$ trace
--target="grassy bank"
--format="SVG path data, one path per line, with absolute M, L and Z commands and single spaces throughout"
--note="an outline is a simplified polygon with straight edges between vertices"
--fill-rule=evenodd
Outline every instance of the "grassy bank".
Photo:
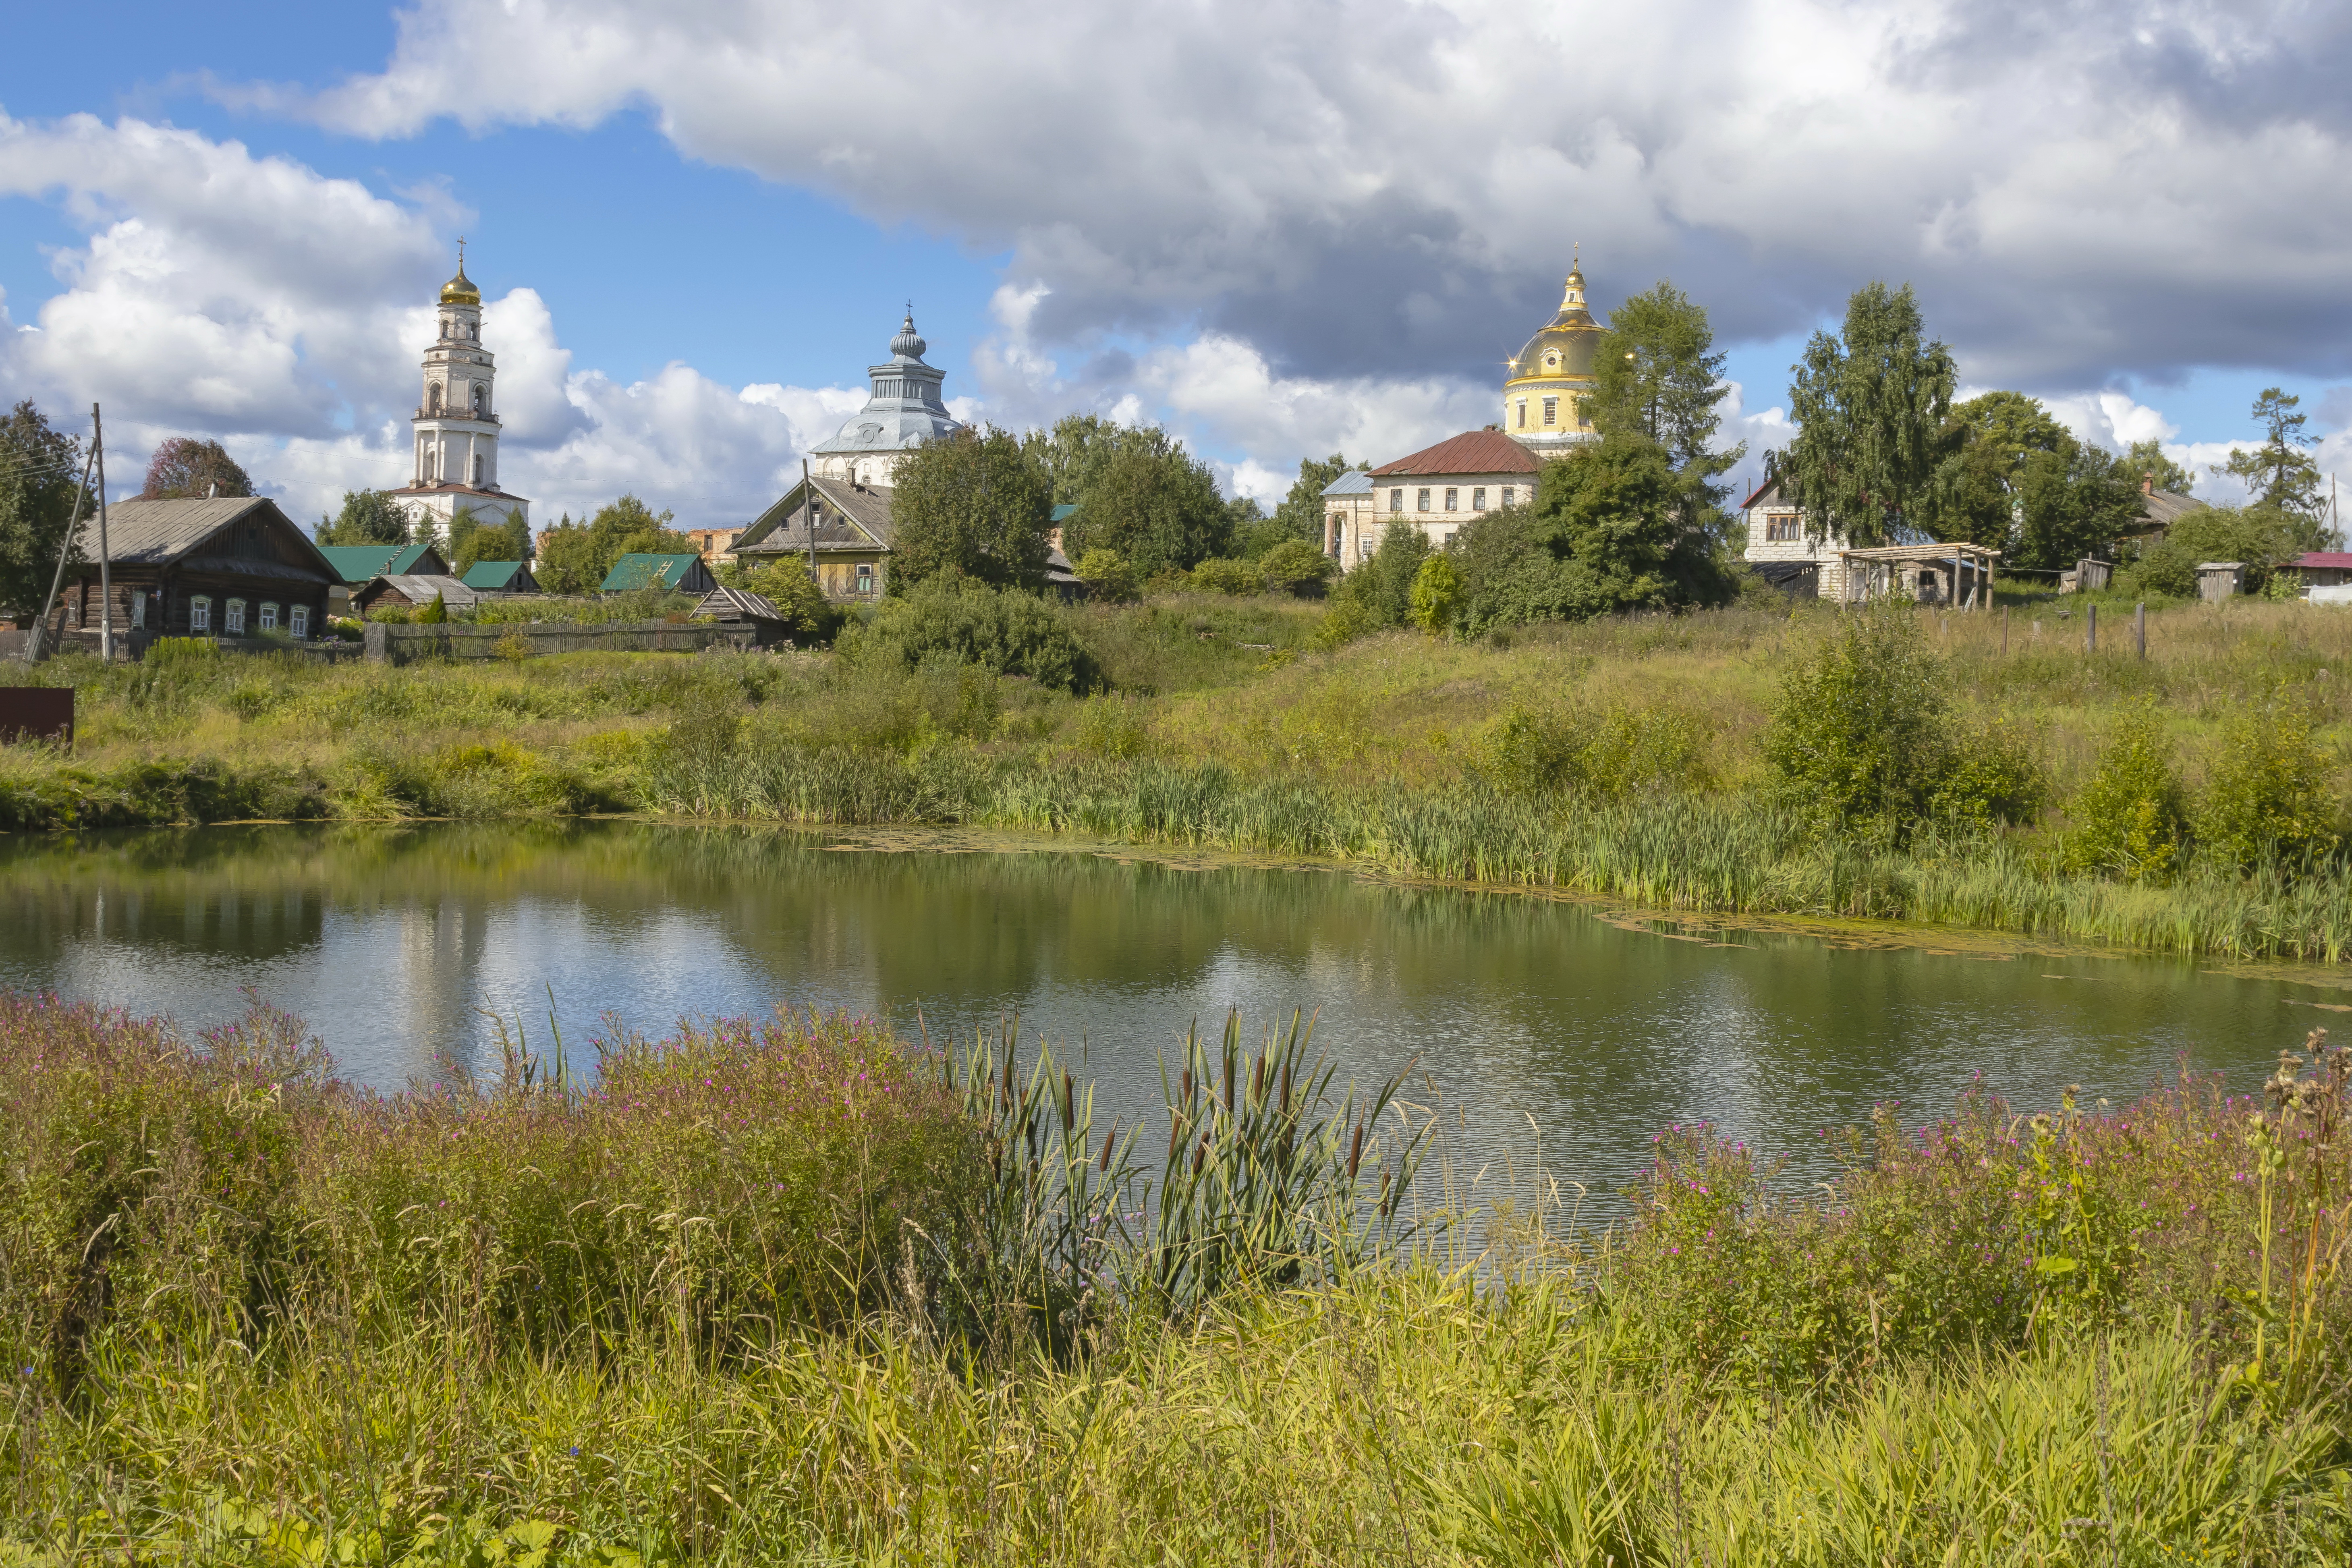
M 1898 844 L 1832 830 L 1774 783 L 1760 747 L 1782 677 L 1835 622 L 1832 612 L 1754 609 L 1547 628 L 1466 644 L 1392 633 L 1325 650 L 1314 645 L 1316 610 L 1297 601 L 1198 598 L 1066 613 L 1113 689 L 1084 700 L 969 666 L 791 657 L 569 656 L 500 668 L 315 668 L 289 660 L 226 659 L 110 670 L 58 660 L 41 679 L 83 681 L 81 742 L 71 758 L 15 746 L 0 761 L 0 826 L 33 830 L 233 818 L 488 816 L 637 811 L 824 824 L 960 823 L 1365 862 L 1401 874 L 1568 888 L 1667 910 L 1907 920 L 2179 952 L 2341 961 L 2352 931 L 2352 882 L 2341 849 L 2315 860 L 2242 866 L 2192 854 L 2169 879 L 2134 880 L 2066 868 L 2077 801 L 2117 730 L 2133 712 L 2151 712 L 2192 796 L 2224 753 L 2231 716 L 2287 704 L 2310 720 L 2338 814 L 2352 619 L 2296 604 L 2178 607 L 2153 614 L 2145 661 L 2113 616 L 2090 653 L 2073 609 L 2027 605 L 2001 617 L 1919 616 L 1941 709 L 1959 733 L 2034 762 L 2049 805 L 2029 827 L 1937 826 Z M 1514 745 L 1549 736 L 1566 761 L 1529 777 Z
M 2126 1108 L 2060 1106 L 2027 1120 L 1975 1093 L 1934 1127 L 1849 1133 L 1847 1174 L 1815 1203 L 1772 1196 L 1753 1153 L 1694 1127 L 1662 1133 L 1629 1230 L 1583 1234 L 1555 1200 L 1401 1230 L 1379 1222 L 1409 1153 L 1399 1114 L 1318 1079 L 1302 1045 L 1204 1041 L 1171 1067 L 1168 1122 L 1112 1134 L 1049 1058 L 1002 1041 L 952 1062 L 855 1019 L 803 1018 L 604 1043 L 594 1084 L 518 1052 L 493 1081 L 453 1077 L 388 1100 L 339 1086 L 297 1025 L 268 1012 L 191 1043 L 163 1023 L 0 994 L 0 1114 L 14 1151 L 0 1216 L 0 1328 L 16 1376 L 0 1471 L 0 1563 L 2335 1563 L 2352 1538 L 2352 1472 L 2338 1358 L 2352 1310 L 2337 1274 L 2348 1222 L 2342 1054 L 2294 1061 L 2255 1102 L 2186 1082 Z M 1171 1186 L 1133 1162 L 1190 1149 Z

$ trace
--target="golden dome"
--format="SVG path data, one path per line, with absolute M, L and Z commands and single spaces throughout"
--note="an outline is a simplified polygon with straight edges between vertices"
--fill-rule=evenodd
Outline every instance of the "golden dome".
M 1568 274 L 1561 303 L 1554 317 L 1533 335 L 1509 363 L 1508 384 L 1528 379 L 1591 378 L 1601 329 L 1587 308 L 1584 278 L 1579 268 Z
M 442 286 L 439 295 L 439 302 L 446 305 L 457 304 L 478 306 L 482 301 L 478 289 L 465 274 L 461 249 L 457 270 L 455 276 Z

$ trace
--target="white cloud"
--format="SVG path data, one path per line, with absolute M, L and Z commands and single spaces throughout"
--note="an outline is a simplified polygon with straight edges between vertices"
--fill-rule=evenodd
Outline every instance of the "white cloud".
M 1076 0 L 928 11 L 921 27 L 892 27 L 808 0 L 747 7 L 732 0 L 419 0 L 385 68 L 316 95 L 254 89 L 240 95 L 367 136 L 406 135 L 433 121 L 584 125 L 642 105 L 684 153 L 833 194 L 880 223 L 912 222 L 1012 258 L 1006 277 L 1030 342 L 1082 348 L 1106 334 L 1187 337 L 1197 325 L 1250 344 L 1286 377 L 1474 378 L 1527 328 L 1578 238 L 1603 300 L 1667 272 L 1711 307 L 1728 338 L 1801 330 L 1870 277 L 1917 281 L 1935 323 L 1980 376 L 2025 384 L 2098 384 L 2116 373 L 2221 363 L 2340 365 L 2351 316 L 2338 262 L 2352 237 L 2352 189 L 2337 177 L 2351 121 L 2352 29 L 2326 6 L 2101 0 L 2032 9 L 1986 0 L 1678 0 L 1601 9 L 1317 0 L 1229 0 L 1108 10 Z M 499 61 L 499 91 L 478 90 L 480 61 Z
M 300 520 L 333 510 L 345 489 L 405 483 L 422 349 L 436 334 L 432 294 L 449 262 L 431 220 L 456 217 L 430 192 L 404 203 L 242 146 L 128 119 L 110 126 L 82 115 L 45 127 L 0 117 L 0 195 L 53 198 L 89 232 L 88 244 L 54 258 L 62 288 L 20 327 L 0 308 L 0 394 L 34 397 L 70 428 L 92 401 L 107 409 L 110 488 L 118 493 L 141 482 L 145 454 L 167 436 L 215 436 Z M 574 366 L 544 300 L 526 287 L 486 302 L 483 341 L 497 357 L 504 483 L 550 512 L 589 510 L 629 489 L 695 522 L 744 520 L 766 505 L 806 447 L 830 436 L 864 398 L 863 389 L 721 386 L 681 363 L 633 385 Z

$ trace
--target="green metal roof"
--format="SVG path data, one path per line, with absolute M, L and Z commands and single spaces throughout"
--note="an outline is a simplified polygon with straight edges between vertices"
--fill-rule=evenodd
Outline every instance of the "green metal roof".
M 418 561 L 435 547 L 430 541 L 404 545 L 319 546 L 345 585 L 358 585 L 381 575 L 415 574 Z
M 1050 521 L 1056 525 L 1062 524 L 1078 510 L 1075 503 L 1063 503 L 1053 506 Z
M 632 553 L 622 556 L 599 587 L 605 592 L 629 591 L 651 586 L 676 587 L 701 558 L 694 552 L 670 553 Z
M 467 586 L 478 589 L 499 591 L 507 588 L 518 572 L 521 571 L 525 563 L 519 561 L 485 561 L 478 563 L 467 570 L 461 579 Z

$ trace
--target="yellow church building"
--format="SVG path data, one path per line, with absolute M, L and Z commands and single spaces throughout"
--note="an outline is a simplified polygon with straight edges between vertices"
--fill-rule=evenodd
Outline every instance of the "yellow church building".
M 1567 277 L 1562 302 L 1551 321 L 1538 330 L 1508 364 L 1504 386 L 1502 431 L 1543 458 L 1562 456 L 1578 444 L 1598 439 L 1585 402 L 1594 389 L 1594 358 L 1602 330 L 1588 309 L 1584 278 L 1578 265 Z

